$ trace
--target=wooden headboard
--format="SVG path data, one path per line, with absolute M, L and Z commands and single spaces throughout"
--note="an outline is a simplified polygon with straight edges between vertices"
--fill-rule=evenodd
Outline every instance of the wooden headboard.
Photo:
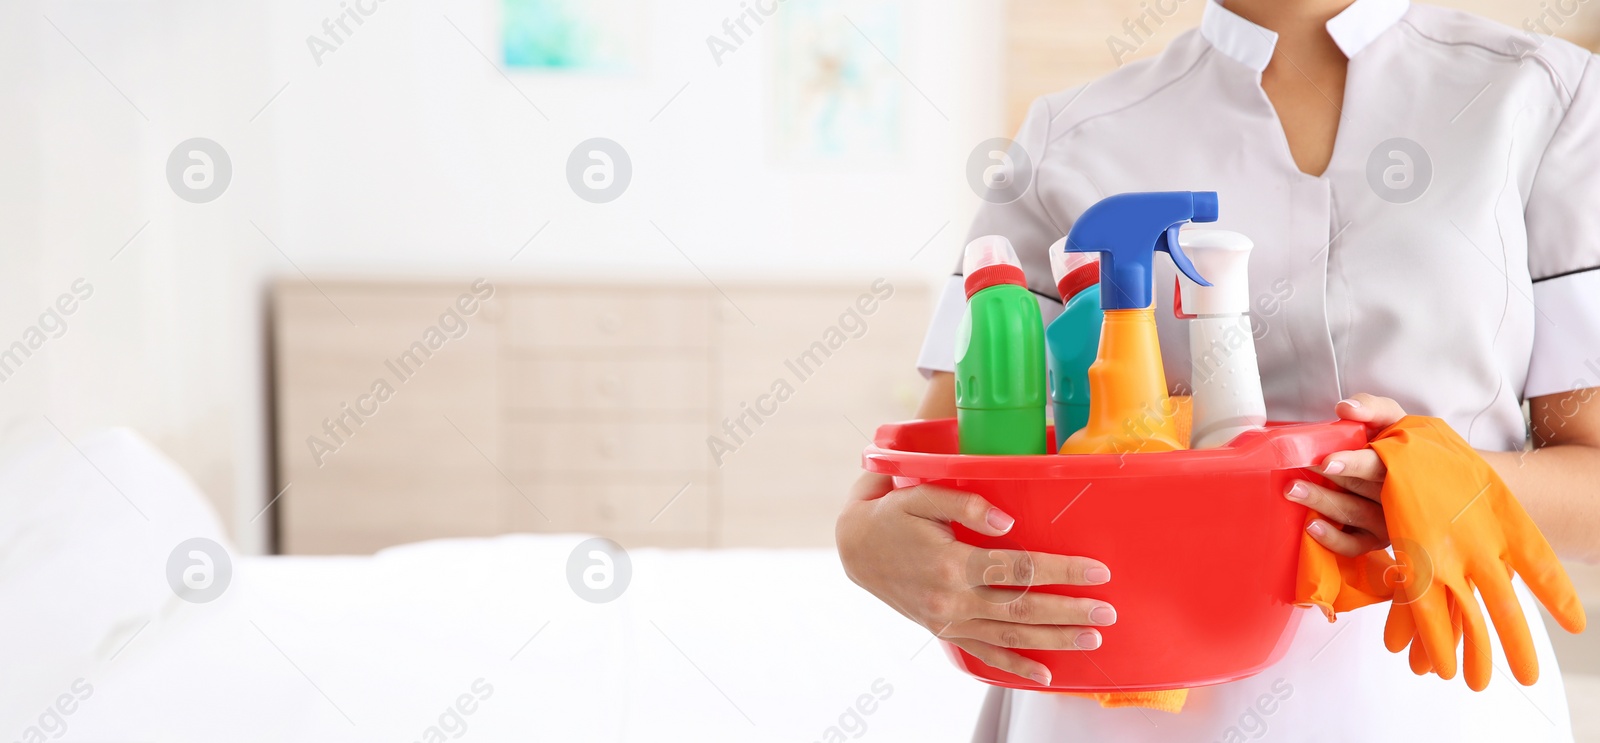
M 831 546 L 833 521 L 856 473 L 865 436 L 880 422 L 909 418 L 922 386 L 913 366 L 931 308 L 930 292 L 920 281 L 886 280 L 828 284 L 583 284 L 461 279 L 421 282 L 385 281 L 284 282 L 273 290 L 274 403 L 278 550 L 293 554 L 362 553 L 420 539 L 526 532 L 593 532 L 630 547 Z

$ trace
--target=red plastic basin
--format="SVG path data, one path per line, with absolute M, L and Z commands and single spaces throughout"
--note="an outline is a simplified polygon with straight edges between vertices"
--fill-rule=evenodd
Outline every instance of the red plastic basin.
M 897 488 L 927 483 L 980 494 L 1017 520 L 1010 534 L 994 539 L 954 526 L 958 539 L 985 549 L 1017 549 L 1097 558 L 1110 568 L 1113 580 L 1102 586 L 1044 586 L 1028 590 L 1107 600 L 1117 609 L 1117 623 L 1101 628 L 1103 643 L 1096 651 L 1017 651 L 1048 666 L 1053 677 L 1050 688 L 990 667 L 948 643 L 944 647 L 957 666 L 986 683 L 1015 688 L 1095 692 L 1177 689 L 1222 683 L 1254 675 L 1281 659 L 1303 613 L 1292 605 L 1305 508 L 1282 497 L 1294 479 L 1323 480 L 1307 470 L 1335 451 L 1365 448 L 1367 439 L 1360 423 L 1271 424 L 1266 430 L 1246 433 L 1224 448 L 1150 454 L 1046 456 L 958 456 L 955 420 L 943 419 L 884 425 L 863 455 L 866 470 L 893 476 Z M 973 584 L 990 561 L 974 566 Z

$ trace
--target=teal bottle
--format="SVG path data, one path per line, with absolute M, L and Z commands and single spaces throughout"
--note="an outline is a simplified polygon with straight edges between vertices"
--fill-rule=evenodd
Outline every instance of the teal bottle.
M 1046 330 L 1051 386 L 1050 394 L 1058 440 L 1062 441 L 1087 425 L 1089 410 L 1088 370 L 1097 358 L 1103 315 L 1100 305 L 1100 287 L 1097 283 L 1080 292 L 1068 302 L 1064 311 Z
M 1044 329 L 1037 298 L 1026 287 L 1026 280 L 1011 244 L 1001 236 L 990 236 L 977 239 L 967 247 L 964 264 L 967 306 L 958 330 L 955 361 L 958 440 L 960 453 L 974 455 L 1041 455 L 1047 453 Z
M 1065 252 L 1065 237 L 1050 250 L 1052 270 L 1065 309 L 1045 330 L 1050 387 L 1049 392 L 1058 444 L 1087 425 L 1090 404 L 1088 370 L 1097 358 L 1103 317 L 1100 296 L 1098 258 L 1088 254 Z

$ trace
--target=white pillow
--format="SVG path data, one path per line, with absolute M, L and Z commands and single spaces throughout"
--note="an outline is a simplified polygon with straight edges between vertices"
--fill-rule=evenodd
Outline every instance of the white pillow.
M 168 560 L 178 545 L 198 536 L 224 549 L 223 563 L 231 552 L 216 514 L 186 474 L 144 439 L 125 429 L 103 430 L 70 443 L 51 427 L 43 427 L 29 440 L 0 453 L 0 670 L 0 722 L 10 734 L 42 723 L 47 729 L 61 705 L 76 705 L 62 695 L 86 698 L 97 665 L 108 662 L 153 621 L 182 601 L 168 581 Z

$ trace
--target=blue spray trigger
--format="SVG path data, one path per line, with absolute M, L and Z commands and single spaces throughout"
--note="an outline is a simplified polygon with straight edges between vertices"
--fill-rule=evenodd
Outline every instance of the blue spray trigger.
M 1165 231 L 1155 247 L 1156 251 L 1167 252 L 1179 270 L 1186 276 L 1200 286 L 1211 287 L 1211 283 L 1202 277 L 1187 256 L 1182 250 L 1179 235 L 1181 224 L 1173 224 Z
M 1181 272 L 1201 286 L 1211 286 L 1199 273 L 1179 245 L 1178 228 L 1186 222 L 1212 222 L 1218 217 L 1218 195 L 1214 192 L 1174 191 L 1118 194 L 1104 199 L 1085 210 L 1073 224 L 1064 248 L 1068 252 L 1096 253 L 1100 255 L 1102 310 L 1145 309 L 1152 307 L 1152 261 L 1155 251 L 1168 252 Z

